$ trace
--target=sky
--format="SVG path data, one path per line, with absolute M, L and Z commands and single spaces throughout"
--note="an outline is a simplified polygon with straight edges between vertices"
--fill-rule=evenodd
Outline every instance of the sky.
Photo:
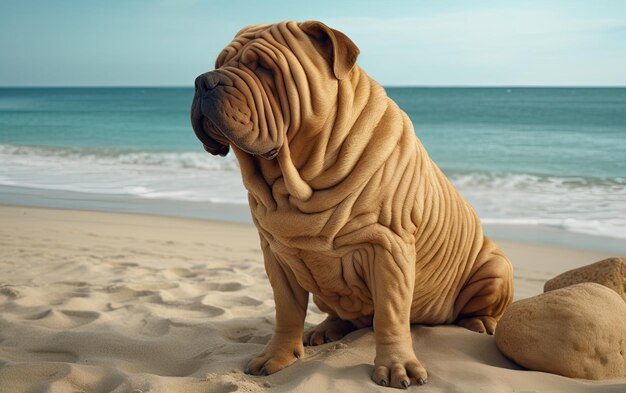
M 243 26 L 260 23 L 271 23 L 283 20 L 319 20 L 347 34 L 362 51 L 357 63 L 372 77 L 385 86 L 626 86 L 626 1 L 617 0 L 469 1 L 369 1 L 359 0 L 257 1 L 146 0 L 72 1 L 1 0 L 0 5 L 0 86 L 191 86 L 196 76 L 211 69 L 217 55 Z

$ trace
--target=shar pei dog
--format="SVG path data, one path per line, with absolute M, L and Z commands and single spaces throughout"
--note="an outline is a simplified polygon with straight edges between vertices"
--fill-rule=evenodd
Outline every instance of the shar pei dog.
M 356 64 L 359 49 L 346 35 L 319 22 L 288 22 L 243 28 L 217 58 L 214 70 L 197 76 L 190 118 L 196 135 L 209 153 L 222 156 L 234 150 L 248 195 L 253 220 L 259 232 L 265 267 L 273 290 L 276 309 L 275 332 L 263 351 L 248 363 L 246 373 L 257 375 L 274 374 L 303 356 L 303 345 L 317 345 L 336 340 L 356 329 L 373 325 L 376 347 L 372 379 L 380 385 L 403 388 L 427 382 L 427 373 L 416 356 L 411 337 L 410 324 L 457 324 L 474 331 L 491 334 L 512 297 L 512 266 L 497 246 L 484 235 L 478 216 L 427 154 L 416 135 L 409 117 L 387 96 L 385 90 Z M 328 314 L 324 322 L 304 333 L 304 323 L 310 293 L 319 309 Z

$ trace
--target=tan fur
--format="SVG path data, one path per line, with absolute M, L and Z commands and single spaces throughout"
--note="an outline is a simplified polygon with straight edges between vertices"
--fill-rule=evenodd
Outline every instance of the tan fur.
M 457 323 L 473 330 L 491 333 L 512 297 L 512 275 L 510 263 L 494 243 L 485 237 L 475 211 L 459 194 L 423 149 L 406 114 L 386 95 L 384 89 L 355 64 L 359 49 L 344 35 L 318 22 L 286 22 L 250 27 L 242 30 L 218 58 L 215 71 L 200 76 L 196 81 L 196 92 L 191 115 L 195 131 L 209 153 L 221 154 L 230 147 L 237 155 L 253 218 L 260 235 L 267 273 L 274 291 L 276 306 L 276 331 L 264 351 L 250 362 L 246 371 L 255 374 L 271 374 L 294 362 L 303 352 L 302 337 L 309 292 L 320 309 L 329 314 L 328 320 L 305 335 L 305 343 L 313 345 L 340 338 L 355 328 L 373 325 L 376 337 L 376 358 L 373 379 L 381 385 L 400 387 L 426 381 L 428 375 L 414 354 L 410 333 L 410 323 L 440 324 Z

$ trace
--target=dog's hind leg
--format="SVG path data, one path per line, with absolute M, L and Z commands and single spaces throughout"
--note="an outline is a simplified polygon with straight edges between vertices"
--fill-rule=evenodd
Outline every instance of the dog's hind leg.
M 320 310 L 328 314 L 326 319 L 316 326 L 309 329 L 304 333 L 303 342 L 305 346 L 315 346 L 330 342 L 336 341 L 358 328 L 351 322 L 346 320 L 342 320 L 335 312 L 320 299 L 315 296 L 313 298 L 314 302 Z
M 304 346 L 314 346 L 339 340 L 349 333 L 357 329 L 357 328 L 352 322 L 343 320 L 335 315 L 328 315 L 326 319 L 316 326 L 306 331 L 304 335 Z
M 513 298 L 513 277 L 511 264 L 501 251 L 492 241 L 485 237 L 483 246 L 477 257 L 476 268 L 472 273 L 457 297 L 454 309 L 455 323 L 475 332 L 493 334 L 498 321 Z

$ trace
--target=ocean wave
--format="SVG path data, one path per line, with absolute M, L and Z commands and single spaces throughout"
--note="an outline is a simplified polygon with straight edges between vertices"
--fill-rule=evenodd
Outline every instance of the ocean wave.
M 474 207 L 479 214 L 483 223 L 511 225 L 547 226 L 573 232 L 626 239 L 626 178 L 599 178 L 540 176 L 528 174 L 496 173 L 450 173 L 449 178 L 459 191 Z
M 21 146 L 0 144 L 0 155 L 16 160 L 21 159 L 38 160 L 49 162 L 50 160 L 63 161 L 69 164 L 76 163 L 115 165 L 158 166 L 179 169 L 193 169 L 231 171 L 238 171 L 238 164 L 233 155 L 224 158 L 212 156 L 204 152 L 155 152 L 137 151 L 126 149 L 103 148 L 55 147 Z
M 247 192 L 243 186 L 236 159 L 233 155 L 223 158 L 195 152 L 144 152 L 118 149 L 64 148 L 0 145 L 0 185 L 83 192 L 95 194 L 116 194 L 149 199 L 162 199 L 235 204 L 243 205 L 247 203 Z M 449 179 L 476 210 L 484 223 L 511 225 L 548 226 L 574 232 L 626 239 L 626 179 L 621 177 L 611 178 L 595 178 L 537 175 L 521 173 L 467 172 L 445 170 Z
M 497 172 L 465 172 L 450 170 L 445 172 L 449 179 L 458 187 L 473 187 L 483 185 L 487 185 L 492 188 L 505 189 L 527 189 L 531 188 L 540 189 L 549 189 L 553 188 L 564 189 L 592 189 L 596 188 L 604 192 L 626 192 L 626 178 L 622 177 L 597 177 L 563 176 L 537 175 L 525 173 Z
M 0 145 L 0 185 L 110 195 L 124 195 L 142 198 L 241 204 L 247 203 L 247 196 L 242 184 L 236 159 L 232 156 L 224 158 L 211 156 L 207 153 L 185 152 L 141 152 L 117 149 L 66 148 Z
M 626 220 L 617 218 L 612 220 L 607 220 L 572 218 L 556 219 L 558 218 L 490 218 L 481 218 L 481 223 L 489 225 L 534 226 L 542 226 L 565 230 L 571 232 L 598 236 L 602 236 L 621 239 L 626 239 Z

